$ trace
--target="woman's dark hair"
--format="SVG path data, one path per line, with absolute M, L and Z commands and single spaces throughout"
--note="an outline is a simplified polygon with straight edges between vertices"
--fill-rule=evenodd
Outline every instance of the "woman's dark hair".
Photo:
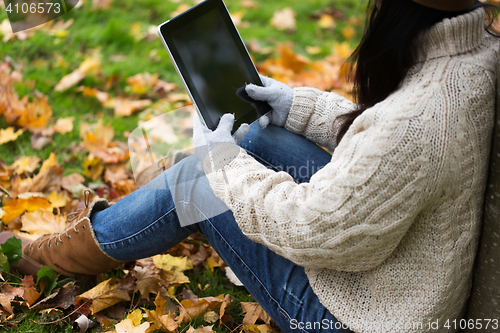
M 358 105 L 358 109 L 337 119 L 343 124 L 339 132 L 337 145 L 356 117 L 364 111 L 387 98 L 391 93 L 398 89 L 410 69 L 416 62 L 416 50 L 419 46 L 414 44 L 416 37 L 427 30 L 432 26 L 446 18 L 450 18 L 464 14 L 479 7 L 486 7 L 490 22 L 485 29 L 489 30 L 495 17 L 498 13 L 498 7 L 477 1 L 471 8 L 460 12 L 451 12 L 432 9 L 416 3 L 411 0 L 382 0 L 382 4 L 379 9 L 372 1 L 369 2 L 367 22 L 363 38 L 351 56 L 349 60 L 356 63 L 355 68 L 351 74 L 351 78 L 354 82 L 354 88 L 353 93 L 355 101 Z

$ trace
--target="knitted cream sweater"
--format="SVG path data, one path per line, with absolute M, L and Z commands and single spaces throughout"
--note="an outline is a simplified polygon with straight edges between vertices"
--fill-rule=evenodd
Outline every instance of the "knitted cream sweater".
M 461 318 L 471 285 L 471 275 L 479 234 L 494 113 L 498 51 L 498 41 L 484 33 L 484 9 L 478 9 L 471 13 L 439 23 L 418 41 L 422 48 L 418 65 L 411 70 L 401 88 L 357 118 L 337 147 L 332 147 L 337 130 L 333 126 L 335 118 L 355 108 L 352 103 L 340 96 L 310 88 L 295 88 L 292 108 L 286 123 L 286 128 L 324 146 L 335 148 L 331 162 L 313 176 L 309 183 L 296 184 L 288 174 L 267 169 L 243 151 L 222 170 L 207 174 L 216 195 L 230 207 L 238 224 L 246 236 L 305 268 L 311 285 L 321 301 L 337 319 L 356 332 L 455 332 L 452 320 Z M 222 152 L 212 152 L 213 160 Z M 210 169 L 210 163 L 205 163 L 206 171 Z M 448 319 L 449 328 L 444 327 Z

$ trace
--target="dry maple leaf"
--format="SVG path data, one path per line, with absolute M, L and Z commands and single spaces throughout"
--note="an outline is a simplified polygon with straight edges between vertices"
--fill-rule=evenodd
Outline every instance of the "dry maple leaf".
M 35 284 L 32 275 L 26 275 L 23 279 L 21 285 L 22 290 L 23 288 L 23 293 L 21 297 L 27 302 L 29 306 L 30 306 L 35 303 L 38 298 L 42 295 L 43 291 L 39 292 L 35 289 Z
M 116 333 L 145 333 L 147 329 L 151 326 L 149 322 L 145 322 L 137 326 L 135 326 L 132 320 L 128 318 L 115 325 L 115 327 Z
M 216 297 L 208 297 L 196 299 L 192 299 L 182 300 L 180 303 L 180 311 L 179 316 L 175 319 L 179 323 L 184 322 L 188 322 L 195 318 L 205 314 L 206 312 L 214 310 L 220 308 L 224 301 L 224 295 L 220 295 Z
M 190 259 L 186 257 L 175 257 L 168 254 L 163 255 L 157 255 L 153 257 L 153 261 L 155 266 L 163 270 L 172 272 L 177 271 L 183 271 L 188 270 L 193 268 L 193 265 Z
M 216 332 L 214 331 L 213 330 L 213 325 L 211 326 L 201 326 L 197 328 L 196 329 L 191 326 L 189 328 L 186 332 L 187 333 L 207 333 Z
M 25 211 L 32 212 L 36 211 L 38 209 L 50 209 L 53 207 L 48 200 L 44 198 L 36 197 L 31 197 L 26 199 L 20 198 L 15 199 L 8 202 L 3 206 L 4 214 L 2 218 L 4 224 L 8 224 L 13 221 L 16 217 L 21 216 Z
M 32 173 L 37 169 L 41 159 L 35 156 L 23 156 L 19 158 L 11 165 L 14 174 L 17 174 Z
M 158 293 L 154 303 L 157 309 L 152 311 L 144 309 L 147 316 L 147 320 L 153 324 L 152 328 L 156 330 L 160 329 L 166 332 L 171 332 L 176 331 L 179 326 L 174 317 L 173 312 L 167 311 L 166 302 L 164 298 Z
M 89 74 L 98 72 L 100 69 L 100 56 L 94 56 L 86 59 L 80 64 L 79 68 L 63 77 L 59 83 L 55 86 L 55 91 L 64 91 L 70 88 L 75 85 L 83 79 Z
M 287 30 L 292 31 L 296 30 L 295 12 L 292 8 L 286 7 L 275 12 L 271 20 L 271 23 L 276 29 L 281 30 Z
M 0 145 L 1 145 L 8 142 L 17 140 L 18 137 L 23 134 L 24 130 L 20 129 L 14 132 L 14 127 L 9 127 L 5 129 L 0 129 Z
M 40 131 L 45 127 L 47 122 L 50 118 L 52 114 L 52 110 L 45 95 L 39 97 L 35 96 L 33 103 L 28 103 L 23 111 L 19 115 L 15 122 L 15 126 L 26 128 L 32 132 L 36 132 Z
M 241 302 L 242 309 L 245 314 L 243 321 L 243 325 L 251 325 L 255 324 L 257 320 L 261 320 L 269 325 L 271 321 L 270 317 L 260 305 L 256 302 Z
M 71 200 L 68 195 L 64 192 L 59 192 L 53 191 L 45 197 L 51 202 L 53 208 L 58 208 L 66 206 L 67 203 Z
M 74 117 L 68 117 L 64 118 L 59 118 L 54 126 L 54 131 L 58 133 L 63 134 L 68 133 L 73 131 L 73 125 Z
M 243 329 L 245 333 L 275 333 L 275 330 L 270 326 L 266 324 L 261 324 L 263 325 L 243 325 Z
M 135 290 L 140 292 L 142 298 L 149 299 L 149 295 L 152 291 L 158 294 L 160 287 L 160 278 L 155 272 L 139 266 L 135 266 L 133 271 L 131 273 L 137 280 Z
M 119 279 L 115 278 L 111 278 L 99 284 L 95 287 L 88 291 L 78 296 L 78 298 L 83 299 L 90 300 L 92 303 L 90 307 L 91 314 L 93 314 L 98 312 L 122 301 L 129 301 L 130 299 L 129 293 L 121 286 Z
M 107 107 L 114 108 L 114 112 L 115 116 L 129 116 L 134 112 L 142 109 L 152 104 L 152 102 L 150 99 L 142 100 L 130 100 L 126 98 L 116 98 L 105 104 Z
M 21 218 L 22 226 L 21 230 L 28 233 L 20 233 L 15 231 L 18 235 L 30 240 L 35 240 L 44 234 L 48 234 L 60 232 L 64 230 L 66 226 L 66 217 L 59 215 L 54 215 L 51 211 L 35 210 L 37 211 L 25 213 Z

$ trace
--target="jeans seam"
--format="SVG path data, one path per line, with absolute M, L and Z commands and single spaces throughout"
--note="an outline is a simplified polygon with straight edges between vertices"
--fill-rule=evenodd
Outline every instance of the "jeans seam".
M 168 215 L 172 212 L 175 211 L 175 207 L 174 207 L 166 213 L 149 225 L 141 230 L 130 236 L 116 241 L 103 243 L 100 243 L 101 246 L 105 246 L 114 245 L 118 243 L 123 242 L 125 241 L 133 238 L 145 231 L 151 228 L 157 224 L 157 223 Z
M 259 279 L 245 262 L 232 247 L 225 239 L 215 226 L 210 220 L 211 219 L 207 219 L 207 221 L 217 233 L 224 242 L 233 253 L 252 275 L 258 282 L 262 288 L 263 288 L 270 299 L 275 303 L 282 314 L 286 314 L 288 321 L 291 321 L 291 317 L 286 310 L 282 308 L 280 304 L 271 294 L 265 286 L 263 282 Z M 301 329 L 300 329 L 302 332 L 309 333 L 308 331 Z

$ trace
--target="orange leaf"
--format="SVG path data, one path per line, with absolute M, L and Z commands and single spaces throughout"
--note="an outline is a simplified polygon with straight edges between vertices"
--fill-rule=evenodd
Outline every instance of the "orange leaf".
M 257 320 L 263 320 L 266 324 L 270 324 L 271 319 L 269 315 L 265 311 L 257 302 L 241 302 L 242 309 L 245 314 L 243 321 L 243 325 L 251 325 L 255 324 Z
M 7 203 L 3 208 L 5 213 L 2 219 L 4 224 L 8 224 L 12 221 L 17 217 L 23 214 L 25 211 L 32 212 L 36 211 L 38 209 L 50 209 L 53 207 L 48 200 L 44 198 L 36 197 L 32 197 L 24 199 L 21 198 L 15 199 Z
M 45 126 L 47 122 L 50 118 L 52 114 L 52 110 L 46 98 L 43 94 L 40 98 L 35 97 L 33 103 L 29 103 L 16 121 L 15 124 L 19 127 L 27 127 L 31 131 L 38 131 Z

